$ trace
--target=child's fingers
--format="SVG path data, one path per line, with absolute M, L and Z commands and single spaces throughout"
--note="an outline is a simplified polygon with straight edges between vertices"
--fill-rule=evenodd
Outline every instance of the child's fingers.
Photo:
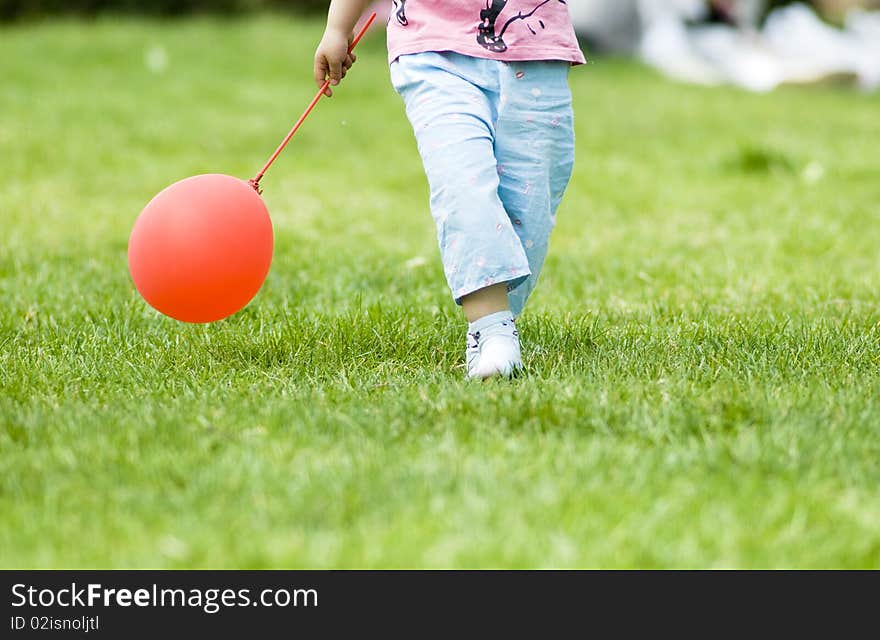
M 342 78 L 342 60 L 331 60 L 330 63 L 329 76 L 330 74 L 331 85 L 337 85 Z
M 315 81 L 318 86 L 321 86 L 326 76 L 323 59 L 316 57 L 314 64 L 314 68 L 313 72 Z
M 319 88 L 323 86 L 327 78 L 329 69 L 328 63 L 326 57 L 320 54 L 315 60 L 314 71 L 314 77 L 316 84 Z M 323 93 L 328 97 L 332 97 L 332 91 L 329 87 Z
M 318 87 L 322 86 L 326 78 L 327 72 L 327 68 L 326 59 L 322 56 L 316 56 L 314 64 L 314 79 Z

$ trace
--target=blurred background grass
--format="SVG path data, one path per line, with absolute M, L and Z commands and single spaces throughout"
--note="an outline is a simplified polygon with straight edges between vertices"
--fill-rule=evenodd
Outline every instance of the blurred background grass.
M 257 11 L 287 11 L 299 14 L 326 12 L 329 2 L 325 0 L 128 0 L 0 0 L 0 20 L 31 19 L 62 15 L 92 16 L 111 13 L 124 14 L 178 16 L 196 13 L 205 14 L 238 14 Z

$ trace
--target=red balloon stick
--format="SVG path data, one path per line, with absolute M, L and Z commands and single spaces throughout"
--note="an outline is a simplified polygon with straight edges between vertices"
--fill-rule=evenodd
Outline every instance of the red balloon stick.
M 259 185 L 261 179 L 278 157 L 287 145 L 291 139 L 320 100 L 331 83 L 328 78 L 291 130 L 260 171 L 249 183 L 259 194 L 261 191 Z M 377 13 L 373 13 L 353 40 L 348 51 L 351 53 L 377 17 Z

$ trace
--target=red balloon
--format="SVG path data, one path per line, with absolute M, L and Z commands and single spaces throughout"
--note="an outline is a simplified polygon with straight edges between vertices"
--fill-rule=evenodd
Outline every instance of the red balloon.
M 267 209 L 261 197 L 251 185 L 244 181 L 227 175 L 211 174 L 187 178 L 170 186 L 158 194 L 144 209 L 136 221 L 129 240 L 128 255 L 130 273 L 139 292 L 150 305 L 167 316 L 190 323 L 206 323 L 226 318 L 243 308 L 257 294 L 269 271 L 273 252 L 273 229 Z

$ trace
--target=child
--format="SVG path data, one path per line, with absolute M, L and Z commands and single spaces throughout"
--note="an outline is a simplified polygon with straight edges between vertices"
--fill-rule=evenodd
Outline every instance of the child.
M 387 30 L 392 83 L 405 102 L 429 182 L 431 209 L 436 225 L 446 277 L 455 301 L 461 305 L 469 324 L 466 352 L 468 377 L 512 376 L 522 366 L 519 338 L 514 324 L 534 286 L 545 258 L 556 211 L 571 176 L 574 154 L 573 116 L 567 75 L 571 65 L 583 63 L 565 0 L 395 0 Z M 320 86 L 328 78 L 336 86 L 357 58 L 347 53 L 354 26 L 368 0 L 331 0 L 326 30 L 315 54 L 315 80 Z

